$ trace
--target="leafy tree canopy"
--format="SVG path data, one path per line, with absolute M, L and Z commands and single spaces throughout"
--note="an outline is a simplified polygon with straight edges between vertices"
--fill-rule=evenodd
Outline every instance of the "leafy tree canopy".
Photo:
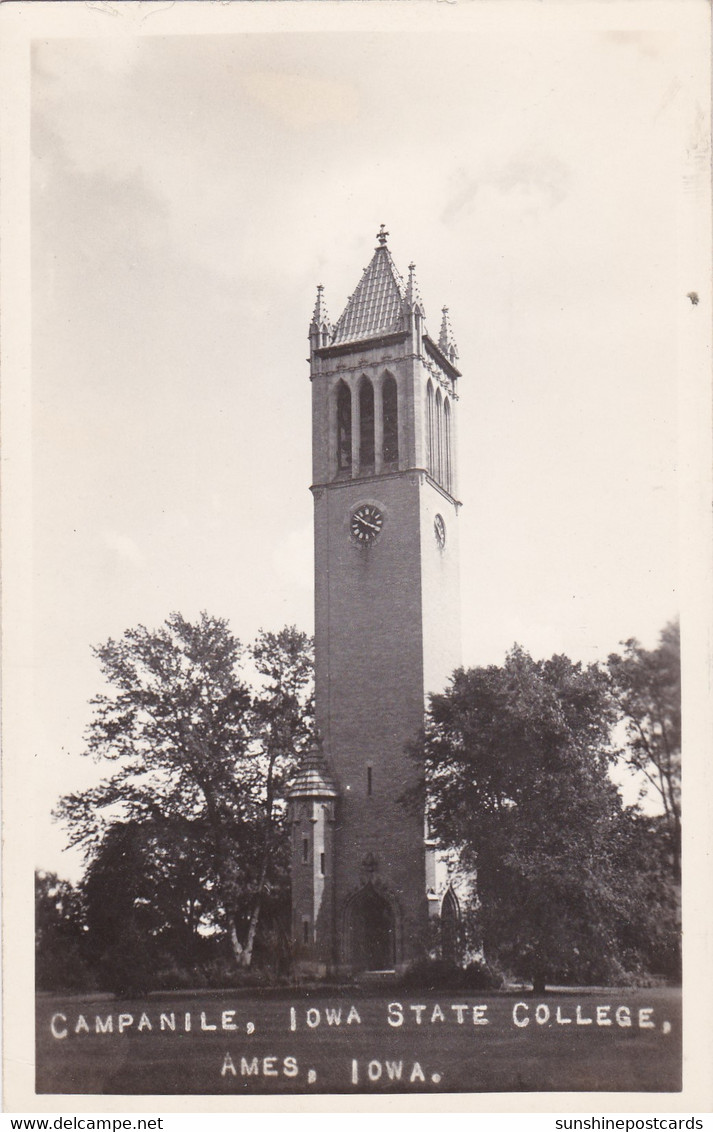
M 675 881 L 680 882 L 681 690 L 680 635 L 678 622 L 671 622 L 662 631 L 657 649 L 645 650 L 634 638 L 625 642 L 623 655 L 611 654 L 608 663 L 613 695 L 626 724 L 628 744 L 623 756 L 631 769 L 643 775 L 648 788 L 643 792 L 658 798 L 663 809 L 669 841 L 672 873 Z
M 478 918 L 486 954 L 542 987 L 545 979 L 591 981 L 615 975 L 632 957 L 626 953 L 622 927 L 643 912 L 643 894 L 626 864 L 631 828 L 608 770 L 616 752 L 610 740 L 616 714 L 606 676 L 594 666 L 585 667 L 561 656 L 538 662 L 517 646 L 502 665 L 457 671 L 447 692 L 432 697 L 424 742 L 431 825 L 441 842 L 456 849 L 466 871 L 477 872 Z
M 85 959 L 85 947 L 86 927 L 84 906 L 81 892 L 69 882 L 61 879 L 53 872 L 36 871 L 35 876 L 35 957 L 36 981 L 38 989 L 63 989 L 72 990 L 81 986 L 86 976 Z
M 292 627 L 277 633 L 261 633 L 252 648 L 244 649 L 224 620 L 203 613 L 194 624 L 175 612 L 155 631 L 139 626 L 95 649 L 108 689 L 92 700 L 94 715 L 87 732 L 86 755 L 113 764 L 116 770 L 95 787 L 65 796 L 56 813 L 70 827 L 70 843 L 84 845 L 88 861 L 101 857 L 106 875 L 107 862 L 120 861 L 117 846 L 148 859 L 139 842 L 153 844 L 157 875 L 168 869 L 187 894 L 195 880 L 192 869 L 211 879 L 216 915 L 225 917 L 237 956 L 245 951 L 238 934 L 249 919 L 253 938 L 264 893 L 274 884 L 286 891 L 287 854 L 280 824 L 279 790 L 312 732 L 311 641 Z M 175 853 L 177 844 L 192 845 L 192 862 Z M 124 830 L 105 845 L 110 830 L 118 825 Z

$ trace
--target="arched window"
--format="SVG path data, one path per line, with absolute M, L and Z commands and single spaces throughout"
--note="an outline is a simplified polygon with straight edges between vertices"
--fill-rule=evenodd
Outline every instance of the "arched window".
M 457 899 L 450 885 L 443 898 L 441 909 L 441 950 L 442 958 L 453 962 L 459 960 L 459 941 L 460 911 Z
M 366 474 L 374 471 L 375 449 L 374 418 L 374 393 L 371 381 L 367 377 L 362 377 L 359 389 L 360 431 L 360 454 L 359 458 L 360 472 Z
M 426 428 L 427 432 L 426 438 L 427 442 L 426 462 L 429 473 L 433 476 L 435 473 L 435 428 L 433 387 L 430 378 L 427 384 Z
M 338 472 L 350 472 L 352 465 L 352 420 L 351 391 L 344 381 L 340 380 L 337 390 L 337 468 Z
M 444 401 L 444 485 L 449 492 L 452 490 L 452 470 L 451 427 L 451 406 L 447 396 Z
M 436 419 L 435 423 L 436 431 L 436 449 L 434 465 L 434 475 L 439 483 L 443 483 L 443 414 L 442 399 L 440 389 L 436 391 L 435 406 L 435 413 Z
M 398 397 L 396 380 L 390 375 L 386 375 L 383 386 L 383 464 L 388 465 L 397 465 L 399 457 L 398 448 Z

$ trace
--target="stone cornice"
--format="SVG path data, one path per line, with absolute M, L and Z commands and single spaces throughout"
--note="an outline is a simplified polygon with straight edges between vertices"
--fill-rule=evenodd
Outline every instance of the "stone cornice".
M 414 476 L 420 478 L 422 482 L 427 482 L 458 510 L 462 506 L 462 502 L 458 500 L 431 476 L 426 469 L 412 467 L 395 471 L 357 477 L 341 478 L 311 485 L 310 490 L 317 499 L 324 490 L 353 488 L 357 485 L 367 484 L 406 477 Z
M 423 343 L 427 353 L 441 366 L 449 377 L 454 380 L 462 376 L 461 372 L 447 359 L 438 346 L 429 336 L 424 334 L 423 337 Z
M 401 331 L 396 333 L 358 341 L 336 345 L 322 347 L 315 349 L 314 355 L 321 359 L 326 359 L 351 354 L 361 353 L 365 350 L 380 348 L 387 345 L 401 343 L 407 340 L 409 336 L 409 331 Z

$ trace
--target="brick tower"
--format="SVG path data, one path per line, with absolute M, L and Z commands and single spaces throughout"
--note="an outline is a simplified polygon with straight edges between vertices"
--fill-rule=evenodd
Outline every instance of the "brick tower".
M 441 689 L 460 660 L 458 588 L 458 508 L 456 479 L 457 351 L 445 308 L 438 341 L 429 336 L 412 263 L 406 284 L 395 267 L 382 225 L 374 255 L 335 326 L 330 323 L 320 285 L 309 333 L 312 395 L 315 588 L 316 719 L 322 750 L 314 749 L 291 786 L 290 801 L 293 837 L 293 933 L 306 967 L 323 972 L 398 969 L 424 953 L 433 865 L 424 836 L 424 814 L 401 800 L 422 778 L 418 760 L 406 751 L 422 729 L 426 694 Z

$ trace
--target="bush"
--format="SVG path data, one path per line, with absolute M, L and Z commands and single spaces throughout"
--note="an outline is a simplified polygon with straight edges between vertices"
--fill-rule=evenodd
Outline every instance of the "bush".
M 201 966 L 184 966 L 174 961 L 160 967 L 152 977 L 152 989 L 165 991 L 180 990 L 202 990 L 208 988 L 210 984 Z
M 101 989 L 111 992 L 118 998 L 143 997 L 152 989 L 153 979 L 151 975 L 142 963 L 138 962 L 131 956 L 125 956 L 117 949 L 110 949 L 101 959 L 98 965 L 98 978 Z
M 61 950 L 48 948 L 36 953 L 35 970 L 36 990 L 60 993 L 77 993 L 97 990 L 96 976 L 89 966 L 78 944 L 65 944 Z
M 485 990 L 501 989 L 505 982 L 503 975 L 497 968 L 490 964 L 474 961 L 467 965 L 462 971 L 462 989 Z
M 218 958 L 200 967 L 207 986 L 213 989 L 265 988 L 289 985 L 291 981 L 285 976 L 278 976 L 270 969 L 253 966 L 249 968 L 241 968 L 237 966 L 232 958 Z
M 485 963 L 473 962 L 464 968 L 448 960 L 427 958 L 415 961 L 400 979 L 400 985 L 407 989 L 432 990 L 473 990 L 496 989 L 502 986 L 502 978 Z

